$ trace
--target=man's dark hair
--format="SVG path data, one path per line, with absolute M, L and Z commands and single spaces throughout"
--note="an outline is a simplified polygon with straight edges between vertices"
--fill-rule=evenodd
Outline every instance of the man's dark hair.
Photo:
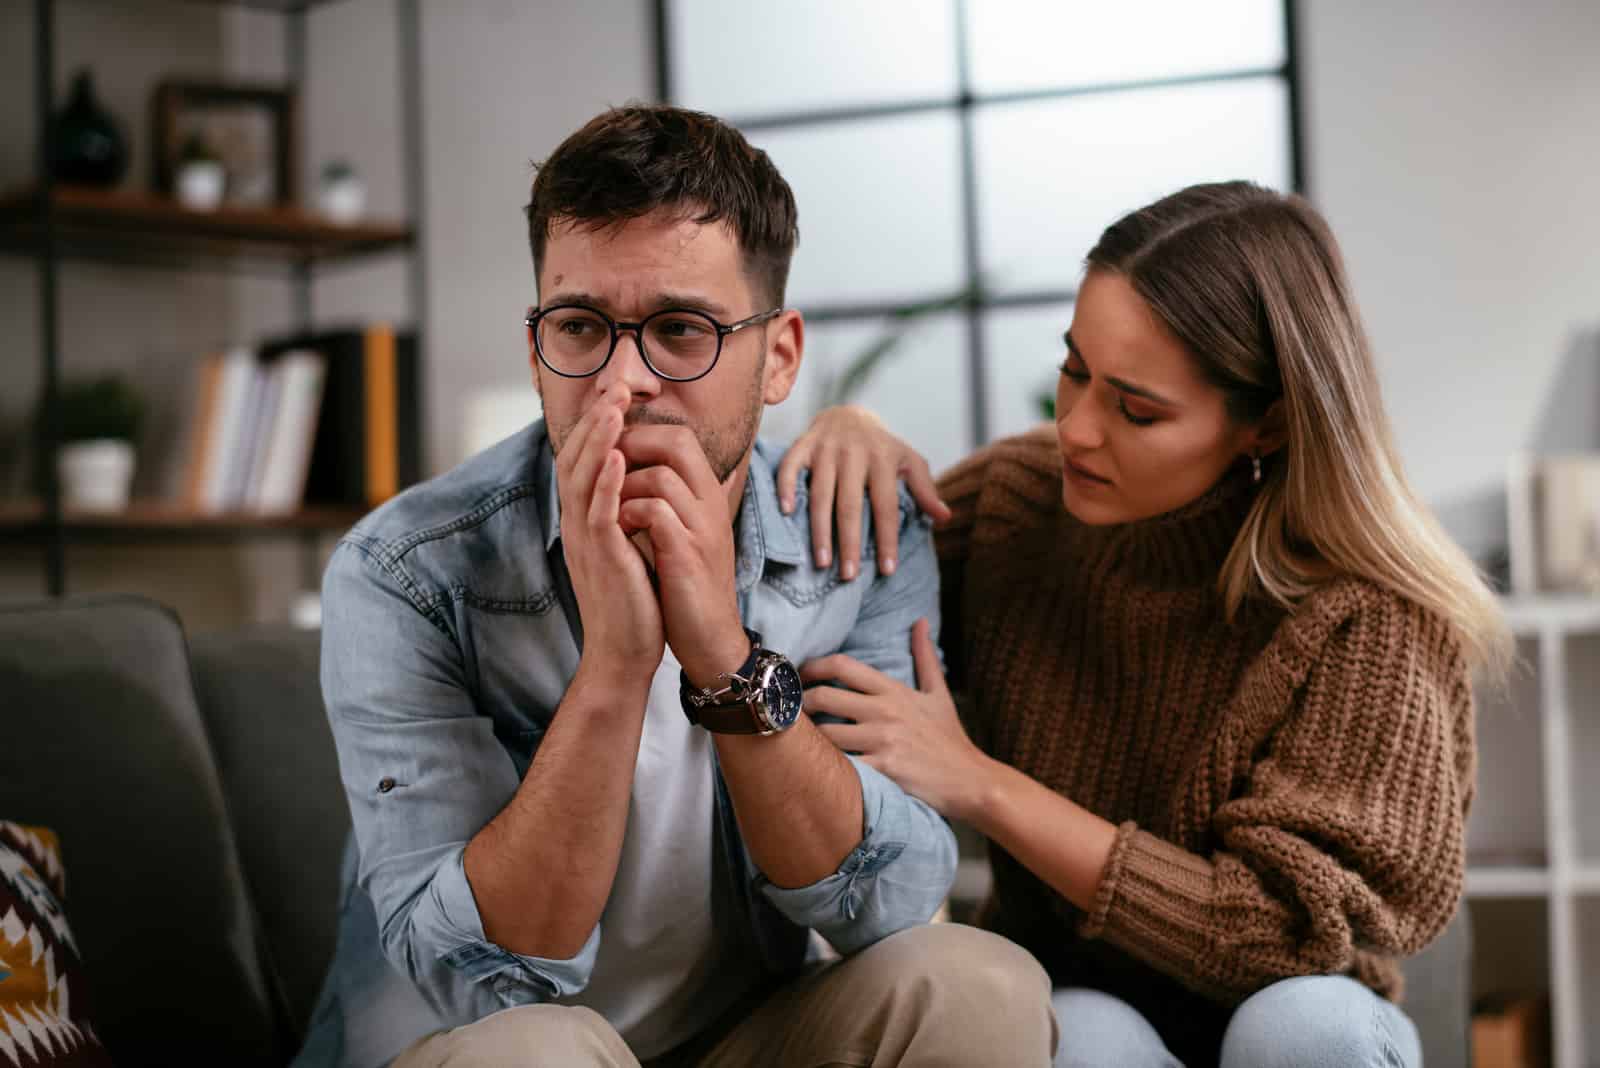
M 619 225 L 661 209 L 679 210 L 700 224 L 725 220 L 735 234 L 751 285 L 775 306 L 783 302 L 790 261 L 798 239 L 797 214 L 793 193 L 766 153 L 751 146 L 740 132 L 711 115 L 670 106 L 635 104 L 605 111 L 567 138 L 538 169 L 526 210 L 530 248 L 537 275 L 552 223 L 571 221 L 598 229 Z

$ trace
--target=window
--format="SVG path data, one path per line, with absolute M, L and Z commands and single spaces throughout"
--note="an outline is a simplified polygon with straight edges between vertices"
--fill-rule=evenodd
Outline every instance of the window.
M 891 311 L 931 304 L 855 395 L 926 454 L 936 471 L 994 437 L 1018 432 L 1044 418 L 1039 399 L 1050 396 L 1084 256 L 1104 227 L 1128 210 L 1193 182 L 1241 177 L 1283 190 L 1299 188 L 1291 0 L 1122 0 L 1116 5 L 1055 0 L 812 0 L 800 5 L 729 0 L 659 0 L 663 99 L 726 117 L 771 155 L 796 192 L 802 230 L 787 297 L 808 321 L 807 362 L 794 396 L 764 424 L 774 438 L 798 432 L 826 396 L 828 383 L 889 328 Z

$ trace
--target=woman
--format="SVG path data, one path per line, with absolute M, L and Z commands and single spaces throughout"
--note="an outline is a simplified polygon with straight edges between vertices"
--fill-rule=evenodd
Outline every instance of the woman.
M 947 472 L 938 488 L 953 513 L 937 532 L 944 587 L 944 648 L 953 686 L 970 697 L 968 738 L 923 622 L 913 633 L 922 687 L 910 690 L 843 656 L 809 664 L 808 709 L 852 720 L 823 727 L 834 740 L 990 840 L 995 885 L 980 922 L 1031 949 L 1055 979 L 1061 1065 L 1419 1065 L 1417 1033 L 1397 1005 L 1400 959 L 1421 950 L 1453 916 L 1463 884 L 1463 824 L 1474 782 L 1471 672 L 1504 669 L 1510 644 L 1490 590 L 1406 487 L 1390 439 L 1370 355 L 1331 232 L 1307 202 L 1240 182 L 1191 187 L 1120 219 L 1091 251 L 1065 344 L 1054 427 L 996 443 Z M 909 451 L 857 410 L 826 412 L 789 455 L 780 482 L 815 464 L 814 482 L 848 502 L 867 470 L 907 469 Z

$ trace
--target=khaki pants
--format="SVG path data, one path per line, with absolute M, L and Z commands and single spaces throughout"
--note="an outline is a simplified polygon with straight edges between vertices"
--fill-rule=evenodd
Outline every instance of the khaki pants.
M 1047 976 L 1030 954 L 998 936 L 960 925 L 934 924 L 899 932 L 850 958 L 814 968 L 682 1050 L 651 1063 L 672 1068 L 772 1068 L 986 1066 L 1049 1066 L 1057 1039 Z M 535 1005 L 504 1010 L 469 1025 L 425 1037 L 401 1055 L 390 1068 L 437 1068 L 484 1065 L 553 1068 L 640 1068 L 640 1063 L 601 1016 L 585 1008 Z

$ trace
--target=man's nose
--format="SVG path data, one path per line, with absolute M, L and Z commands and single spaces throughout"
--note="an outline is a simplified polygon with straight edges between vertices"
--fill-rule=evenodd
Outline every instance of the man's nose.
M 645 362 L 636 330 L 619 331 L 616 347 L 609 360 L 596 377 L 596 388 L 602 391 L 614 383 L 621 382 L 633 397 L 654 396 L 660 392 L 661 381 L 650 369 Z

